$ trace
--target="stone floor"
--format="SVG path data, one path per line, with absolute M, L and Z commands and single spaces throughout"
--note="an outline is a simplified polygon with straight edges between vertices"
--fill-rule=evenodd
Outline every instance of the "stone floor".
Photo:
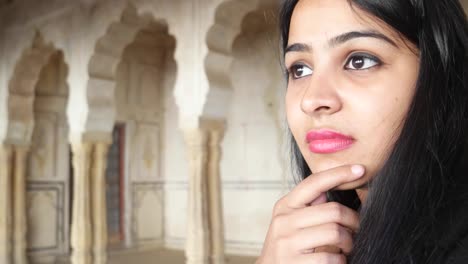
M 108 264 L 185 264 L 185 257 L 183 251 L 161 249 L 159 250 L 147 250 L 143 251 L 129 250 L 111 250 L 109 253 L 109 259 Z M 255 257 L 235 256 L 227 255 L 225 264 L 254 264 L 256 259 Z M 60 260 L 38 260 L 30 261 L 31 264 L 70 264 L 69 258 L 64 258 Z
M 133 252 L 132 251 L 111 253 L 109 257 L 109 264 L 185 264 L 185 259 L 183 251 L 168 250 L 157 250 L 153 251 Z M 255 263 L 256 258 L 252 257 L 230 256 L 226 256 L 226 264 L 251 264 Z
M 159 249 L 157 250 L 147 250 L 143 251 L 129 250 L 110 250 L 108 257 L 108 264 L 185 264 L 185 257 L 183 251 L 163 249 Z M 256 257 L 238 256 L 227 255 L 225 264 L 254 264 L 256 260 Z M 64 258 L 56 259 L 45 258 L 39 259 L 35 258 L 29 259 L 29 264 L 70 264 L 70 261 L 68 257 L 62 257 Z

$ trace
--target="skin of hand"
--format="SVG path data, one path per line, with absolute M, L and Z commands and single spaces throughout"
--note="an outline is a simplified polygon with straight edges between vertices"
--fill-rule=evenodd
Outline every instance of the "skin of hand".
M 353 244 L 352 235 L 359 227 L 359 217 L 357 212 L 336 202 L 327 202 L 326 192 L 333 189 L 338 190 L 347 189 L 346 185 L 363 177 L 366 169 L 361 165 L 344 165 L 311 175 L 294 188 L 291 192 L 279 200 L 275 205 L 271 222 L 261 255 L 255 264 L 277 264 L 328 263 L 339 264 L 346 263 L 346 255 L 351 252 Z

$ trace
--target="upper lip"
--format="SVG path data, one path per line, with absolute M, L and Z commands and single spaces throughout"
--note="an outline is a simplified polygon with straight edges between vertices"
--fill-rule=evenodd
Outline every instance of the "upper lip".
M 350 136 L 346 135 L 330 129 L 322 129 L 318 130 L 313 130 L 308 132 L 306 136 L 306 140 L 308 144 L 312 141 L 319 140 L 336 139 L 339 139 L 354 140 L 354 138 Z

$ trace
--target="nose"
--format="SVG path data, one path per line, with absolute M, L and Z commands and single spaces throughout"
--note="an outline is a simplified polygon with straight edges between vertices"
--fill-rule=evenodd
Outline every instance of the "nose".
M 314 72 L 314 76 L 311 78 L 307 88 L 306 88 L 301 101 L 301 110 L 307 115 L 319 117 L 323 115 L 331 115 L 338 112 L 342 109 L 342 102 L 340 97 L 337 91 L 337 85 L 332 76 L 329 76 L 325 74 L 320 75 Z

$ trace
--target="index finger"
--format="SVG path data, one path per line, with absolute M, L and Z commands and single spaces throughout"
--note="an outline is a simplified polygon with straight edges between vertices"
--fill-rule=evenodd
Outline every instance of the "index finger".
M 305 207 L 324 193 L 336 187 L 349 182 L 355 181 L 364 175 L 365 169 L 362 165 L 346 165 L 338 167 L 332 169 L 311 175 L 304 180 L 291 191 L 287 199 L 287 206 L 291 208 L 296 209 Z

